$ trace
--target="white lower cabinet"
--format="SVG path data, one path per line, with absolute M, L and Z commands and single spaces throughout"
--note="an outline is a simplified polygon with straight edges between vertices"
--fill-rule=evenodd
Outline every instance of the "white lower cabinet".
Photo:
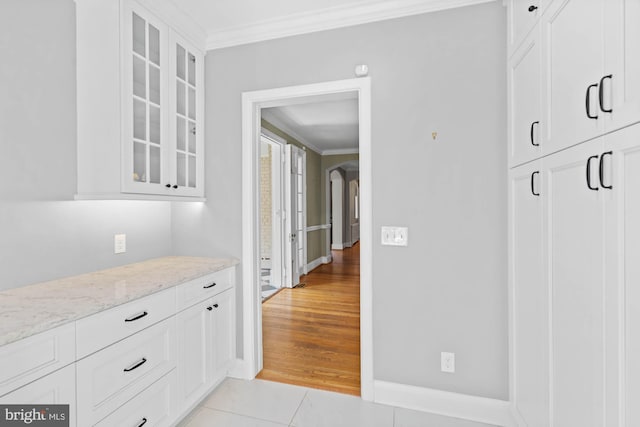
M 214 386 L 227 375 L 231 362 L 235 357 L 234 289 L 229 289 L 211 298 L 205 300 L 188 308 L 177 314 L 176 318 L 178 333 L 178 397 L 181 408 L 191 408 Z
M 140 427 L 144 426 L 163 427 L 172 425 L 177 415 L 176 382 L 176 373 L 173 369 L 171 372 L 157 381 L 96 425 L 98 427 L 106 427 L 123 426 Z
M 75 366 L 72 364 L 45 376 L 10 393 L 0 397 L 0 404 L 69 404 L 69 427 L 76 427 L 76 407 L 75 403 L 76 395 L 76 377 Z
M 640 344 L 640 199 L 640 125 L 634 125 L 512 170 L 510 174 L 510 318 L 512 374 L 511 397 L 521 426 L 580 427 L 634 427 L 640 425 Z M 534 173 L 534 188 L 528 186 Z M 533 191 L 540 194 L 531 198 Z

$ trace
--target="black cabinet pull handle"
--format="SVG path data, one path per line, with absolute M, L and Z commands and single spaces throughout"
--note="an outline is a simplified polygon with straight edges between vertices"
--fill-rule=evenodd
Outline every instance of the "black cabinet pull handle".
M 586 176 L 587 186 L 590 190 L 597 191 L 599 190 L 599 188 L 591 186 L 590 165 L 592 160 L 598 158 L 598 155 L 594 155 L 590 157 L 589 157 L 587 161 L 586 168 Z
M 203 287 L 203 289 L 206 289 L 214 287 L 217 285 L 216 282 L 214 282 L 210 284 Z
M 145 425 L 147 422 L 147 418 L 143 418 L 139 424 L 138 423 L 137 427 L 141 427 Z
M 172 188 L 177 189 L 178 187 L 178 185 L 173 185 Z
M 220 306 L 218 304 L 214 304 L 213 306 L 214 308 L 218 308 Z
M 599 173 L 600 186 L 603 188 L 607 189 L 611 189 L 614 187 L 611 185 L 608 186 L 604 184 L 604 159 L 606 155 L 612 156 L 612 151 L 609 151 L 604 153 L 600 156 Z
M 540 196 L 540 195 L 539 191 L 537 194 L 535 191 L 534 180 L 535 182 L 535 176 L 539 174 L 540 172 L 538 171 L 536 171 L 531 174 L 531 193 L 535 196 Z
M 603 112 L 607 113 L 611 113 L 613 110 L 612 108 L 606 109 L 604 107 L 604 87 L 603 83 L 605 79 L 612 79 L 612 73 L 601 78 L 599 85 L 599 100 L 600 108 Z
M 208 312 L 209 311 L 212 311 L 214 309 L 212 308 L 214 307 L 211 306 L 207 307 Z
M 143 365 L 147 360 L 146 358 L 142 358 L 141 360 L 132 366 L 124 369 L 124 372 L 129 372 L 134 370 Z
M 130 322 L 135 321 L 144 317 L 148 315 L 148 313 L 147 311 L 144 311 L 144 312 L 133 316 L 125 319 L 125 322 Z
M 539 125 L 539 121 L 535 121 L 531 123 L 530 130 L 530 140 L 532 145 L 537 147 L 538 146 L 541 144 L 535 142 L 534 139 L 534 129 L 535 125 Z
M 165 185 L 165 187 L 170 188 L 171 188 L 171 184 L 169 183 Z
M 534 5 L 532 5 L 528 7 L 528 10 L 529 12 L 533 12 L 538 9 L 538 7 Z
M 599 117 L 596 115 L 591 115 L 590 110 L 590 93 L 592 88 L 597 87 L 598 87 L 598 83 L 596 83 L 591 85 L 587 88 L 586 95 L 586 99 L 585 103 L 586 107 L 586 113 L 588 118 L 592 119 L 596 119 Z

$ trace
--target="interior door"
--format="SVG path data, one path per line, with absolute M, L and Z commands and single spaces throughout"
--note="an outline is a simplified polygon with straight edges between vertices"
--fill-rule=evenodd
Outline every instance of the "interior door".
M 304 151 L 296 146 L 285 145 L 285 170 L 284 174 L 285 188 L 284 192 L 285 206 L 285 274 L 286 286 L 291 287 L 295 286 L 299 283 L 301 272 L 303 275 L 306 265 L 305 240 L 306 228 L 306 214 L 305 167 L 306 159 Z

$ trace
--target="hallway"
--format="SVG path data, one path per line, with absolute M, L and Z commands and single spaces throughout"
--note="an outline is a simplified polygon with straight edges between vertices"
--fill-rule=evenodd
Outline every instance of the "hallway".
M 343 251 L 332 251 L 333 262 L 320 266 L 307 275 L 300 278 L 303 286 L 293 289 L 284 289 L 263 304 L 263 369 L 256 378 L 356 395 L 360 395 L 360 258 L 359 243 Z

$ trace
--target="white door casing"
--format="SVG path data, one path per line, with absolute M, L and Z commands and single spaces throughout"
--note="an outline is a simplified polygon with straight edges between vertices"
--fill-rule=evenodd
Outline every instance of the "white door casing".
M 243 302 L 242 306 L 243 320 L 243 356 L 242 365 L 237 372 L 244 378 L 251 379 L 262 369 L 262 309 L 259 289 L 258 234 L 259 228 L 257 210 L 258 205 L 257 176 L 257 150 L 260 133 L 260 109 L 285 105 L 307 98 L 336 94 L 357 93 L 359 100 L 360 203 L 360 242 L 361 270 L 360 280 L 361 393 L 362 399 L 370 401 L 374 399 L 373 387 L 372 284 L 372 250 L 373 232 L 372 228 L 371 117 L 371 78 L 352 79 L 248 92 L 242 93 L 242 154 L 243 160 L 242 207 L 243 223 L 242 252 Z

